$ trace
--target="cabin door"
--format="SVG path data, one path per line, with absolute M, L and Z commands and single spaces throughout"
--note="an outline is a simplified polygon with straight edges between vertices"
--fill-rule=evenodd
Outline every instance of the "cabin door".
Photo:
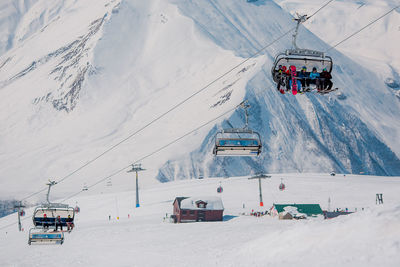
M 198 221 L 205 221 L 205 211 L 199 210 L 198 211 Z

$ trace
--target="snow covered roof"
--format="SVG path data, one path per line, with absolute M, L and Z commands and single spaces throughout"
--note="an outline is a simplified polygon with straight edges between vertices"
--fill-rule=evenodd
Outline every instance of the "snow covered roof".
M 181 209 L 189 209 L 194 210 L 192 209 L 205 210 L 224 210 L 223 204 L 221 198 L 219 197 L 209 196 L 205 196 L 207 197 L 192 197 L 184 199 L 181 201 L 180 206 Z M 199 202 L 200 201 L 207 203 L 208 204 L 204 207 L 206 208 L 199 207 L 195 204 Z
M 281 212 L 287 211 L 287 212 L 296 210 L 299 213 L 303 213 L 309 216 L 320 214 L 323 214 L 322 209 L 321 209 L 319 204 L 274 204 L 274 206 L 278 213 Z

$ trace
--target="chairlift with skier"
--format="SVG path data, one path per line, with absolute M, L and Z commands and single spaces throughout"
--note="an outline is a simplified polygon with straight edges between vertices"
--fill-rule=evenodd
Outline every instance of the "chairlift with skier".
M 297 94 L 298 90 L 301 92 L 310 92 L 312 87 L 311 84 L 315 84 L 319 94 L 325 94 L 338 89 L 332 89 L 331 75 L 333 64 L 332 58 L 323 52 L 314 50 L 298 48 L 296 41 L 300 24 L 308 20 L 306 15 L 299 16 L 293 20 L 297 21 L 296 29 L 292 41 L 292 49 L 288 49 L 284 52 L 279 53 L 276 57 L 271 71 L 273 79 L 277 86 L 278 90 L 282 93 L 291 89 L 293 94 Z M 310 78 L 310 74 L 314 68 L 322 77 L 315 79 Z M 300 91 L 298 87 L 305 87 Z M 305 70 L 301 74 L 301 70 Z
M 51 203 L 49 199 L 50 191 L 51 187 L 57 183 L 55 181 L 51 181 L 47 184 L 49 187 L 47 194 L 47 202 L 35 208 L 32 218 L 35 228 L 55 228 L 59 227 L 68 226 L 68 224 L 73 224 L 74 222 L 75 209 L 66 204 L 58 203 Z

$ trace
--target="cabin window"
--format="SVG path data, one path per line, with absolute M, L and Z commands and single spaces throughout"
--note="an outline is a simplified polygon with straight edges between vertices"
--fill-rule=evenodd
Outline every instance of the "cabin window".
M 187 211 L 186 210 L 182 210 L 182 214 L 185 215 L 187 214 Z
M 194 210 L 190 210 L 190 215 L 194 215 L 195 213 L 195 211 Z

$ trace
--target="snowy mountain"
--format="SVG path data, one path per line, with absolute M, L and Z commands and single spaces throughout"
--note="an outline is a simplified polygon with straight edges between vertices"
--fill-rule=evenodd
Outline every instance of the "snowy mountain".
M 142 174 L 144 184 L 173 180 L 204 176 L 247 175 L 252 172 L 304 172 L 331 171 L 385 175 L 400 175 L 400 144 L 398 139 L 400 128 L 400 102 L 395 96 L 396 92 L 385 84 L 386 77 L 398 82 L 398 77 L 375 72 L 363 65 L 360 59 L 344 51 L 332 50 L 329 54 L 335 59 L 334 82 L 340 89 L 341 95 L 320 96 L 313 94 L 295 96 L 278 94 L 271 79 L 270 70 L 275 54 L 289 47 L 291 39 L 289 35 L 215 82 L 210 83 L 294 26 L 290 13 L 293 8 L 284 9 L 274 1 L 170 1 L 96 0 L 71 2 L 44 0 L 28 1 L 6 0 L 0 7 L 1 40 L 0 45 L 0 191 L 3 198 L 24 196 L 42 188 L 46 180 L 63 178 L 154 120 L 158 120 L 55 187 L 54 195 L 61 197 L 80 190 L 85 183 L 89 185 L 140 159 L 147 171 Z M 264 151 L 259 158 L 213 158 L 212 151 L 214 132 L 224 127 L 241 127 L 245 120 L 240 110 L 228 114 L 152 156 L 146 156 L 234 107 L 246 98 L 250 104 L 250 127 L 261 133 Z M 328 39 L 313 27 L 302 28 L 298 42 L 300 46 L 320 50 L 328 50 L 330 41 L 344 38 L 342 31 L 334 31 L 335 38 Z M 132 175 L 123 171 L 112 177 L 115 191 L 133 189 Z M 159 116 L 201 89 L 205 89 L 158 121 Z M 335 20 L 347 21 L 349 15 L 337 12 Z M 398 66 L 387 58 L 381 58 L 398 73 Z M 389 18 L 396 23 L 399 17 L 397 10 Z M 336 10 L 334 6 L 327 5 L 321 12 Z M 384 7 L 392 7 L 394 2 L 386 0 Z M 311 25 L 318 25 L 319 13 Z M 299 10 L 310 6 L 298 4 Z M 377 4 L 370 0 L 365 6 Z
M 214 159 L 210 154 L 217 128 L 239 127 L 244 124 L 243 116 L 237 113 L 209 133 L 198 150 L 192 152 L 190 157 L 185 156 L 174 161 L 168 161 L 160 171 L 158 178 L 163 181 L 198 176 L 200 172 L 211 176 L 244 175 L 253 171 L 275 172 L 288 171 L 338 170 L 342 172 L 359 173 L 370 173 L 382 175 L 395 175 L 399 173 L 400 162 L 398 158 L 400 146 L 398 142 L 399 127 L 399 103 L 394 94 L 377 75 L 350 58 L 336 51 L 331 54 L 335 58 L 334 76 L 335 84 L 341 89 L 339 94 L 327 97 L 311 95 L 296 97 L 283 97 L 273 90 L 273 86 L 269 72 L 274 54 L 291 41 L 286 39 L 267 51 L 268 58 L 263 68 L 246 86 L 246 94 L 245 99 L 249 99 L 252 106 L 251 113 L 250 127 L 263 135 L 264 152 L 258 159 L 226 158 Z M 218 44 L 228 50 L 232 50 L 241 57 L 247 57 L 275 38 L 286 29 L 290 28 L 291 17 L 273 2 L 262 2 L 256 5 L 234 4 L 221 1 L 217 3 L 209 2 L 207 5 L 180 3 L 181 12 L 190 17 Z M 330 47 L 305 29 L 301 29 L 300 46 L 325 51 Z M 332 7 L 328 6 L 325 10 L 325 15 Z M 341 37 L 341 32 L 337 32 L 335 38 Z

